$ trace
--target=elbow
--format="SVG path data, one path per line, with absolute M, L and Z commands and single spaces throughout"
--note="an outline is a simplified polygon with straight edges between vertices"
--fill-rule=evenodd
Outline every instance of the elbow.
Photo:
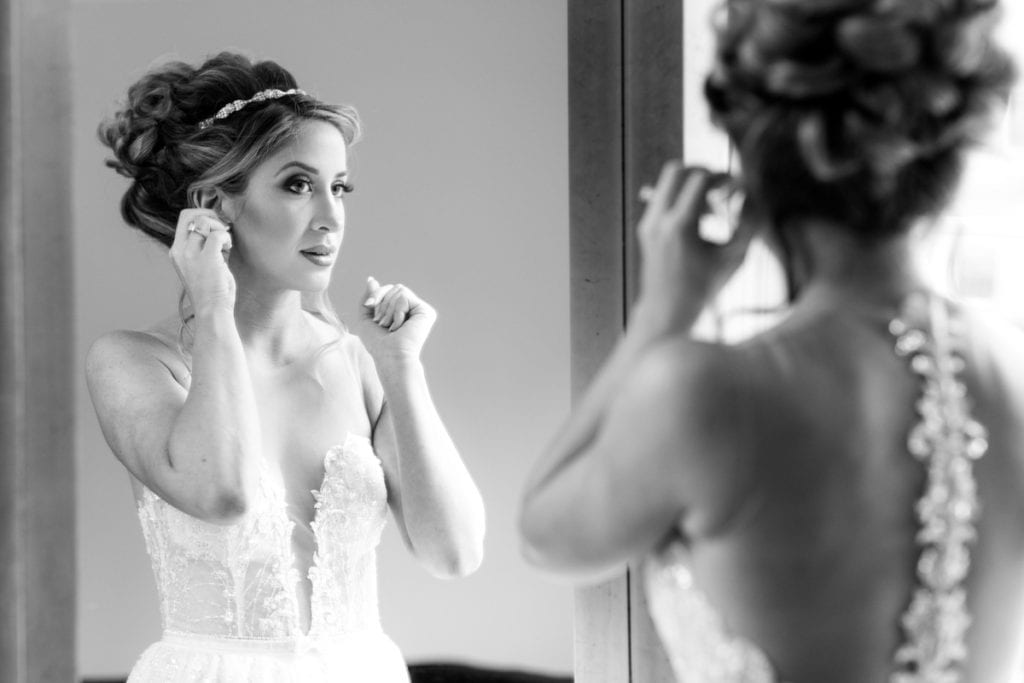
M 421 555 L 429 573 L 436 578 L 445 579 L 451 579 L 467 577 L 477 571 L 482 564 L 484 555 L 484 535 L 482 530 L 460 539 L 451 539 L 450 543 L 438 544 L 429 551 Z
M 204 522 L 220 525 L 230 525 L 239 522 L 248 512 L 251 500 L 252 478 L 244 469 L 221 468 L 217 470 L 200 470 L 177 468 L 176 463 L 180 462 L 176 457 L 177 450 L 174 443 L 169 443 L 166 453 L 166 466 L 176 477 L 181 478 L 186 482 L 195 482 L 191 488 L 191 509 L 185 511 Z
M 576 567 L 572 544 L 569 539 L 561 535 L 555 522 L 527 505 L 521 509 L 518 520 L 518 528 L 520 544 L 520 555 L 526 563 L 542 571 L 559 575 L 571 574 Z
M 460 553 L 444 558 L 438 558 L 431 563 L 430 572 L 434 577 L 444 579 L 453 579 L 466 577 L 478 570 L 482 563 L 483 555 L 482 551 L 478 553 Z
M 431 571 L 436 578 L 450 579 L 467 577 L 477 571 L 482 564 L 484 555 L 483 540 L 483 532 L 453 544 L 433 560 Z
M 527 563 L 536 567 L 543 568 L 547 567 L 547 554 L 545 550 L 549 541 L 549 525 L 543 524 L 533 512 L 528 505 L 524 505 L 520 511 L 518 519 L 518 529 L 520 541 L 520 554 Z
M 248 513 L 248 497 L 240 490 L 224 489 L 211 493 L 204 502 L 201 517 L 204 521 L 214 524 L 226 526 L 239 522 Z

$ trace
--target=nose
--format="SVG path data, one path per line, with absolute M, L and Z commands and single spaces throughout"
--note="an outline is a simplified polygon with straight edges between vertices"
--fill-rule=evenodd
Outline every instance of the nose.
M 345 211 L 343 202 L 339 200 L 329 193 L 324 197 L 322 196 L 317 208 L 317 212 L 314 218 L 314 229 L 323 232 L 335 232 L 343 230 L 345 221 Z

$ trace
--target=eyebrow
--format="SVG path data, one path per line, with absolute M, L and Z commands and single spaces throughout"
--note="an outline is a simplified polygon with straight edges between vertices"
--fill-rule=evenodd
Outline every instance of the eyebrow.
M 313 175 L 319 175 L 319 171 L 314 167 L 299 161 L 291 161 L 284 165 L 275 175 L 276 177 L 293 167 L 299 168 Z M 337 173 L 336 177 L 346 177 L 348 174 L 348 170 Z

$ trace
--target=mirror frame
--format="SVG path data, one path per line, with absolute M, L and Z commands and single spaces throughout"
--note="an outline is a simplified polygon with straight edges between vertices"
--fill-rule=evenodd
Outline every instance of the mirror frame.
M 635 228 L 643 208 L 638 196 L 641 185 L 654 182 L 664 161 L 683 157 L 683 3 L 679 0 L 569 0 L 570 239 L 571 377 L 573 400 L 577 400 L 612 350 L 627 321 L 629 307 L 636 298 L 639 268 Z M 575 596 L 575 680 L 581 683 L 630 681 L 636 683 L 672 680 L 670 669 L 647 611 L 642 588 L 633 571 L 598 586 L 577 589 Z

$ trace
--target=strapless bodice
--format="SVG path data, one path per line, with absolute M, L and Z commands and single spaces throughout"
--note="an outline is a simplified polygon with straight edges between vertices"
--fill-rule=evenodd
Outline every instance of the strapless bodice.
M 260 467 L 258 490 L 243 518 L 231 525 L 212 525 L 181 512 L 144 487 L 137 508 L 157 584 L 165 633 L 245 639 L 268 639 L 312 643 L 329 641 L 355 633 L 380 630 L 377 593 L 376 551 L 386 519 L 386 492 L 383 471 L 368 439 L 349 434 L 342 445 L 329 449 L 324 459 L 324 476 L 320 490 L 309 492 L 315 502 L 311 526 L 317 547 L 308 574 L 310 585 L 308 634 L 300 622 L 300 580 L 293 548 L 294 521 L 289 516 L 280 472 L 264 461 Z

